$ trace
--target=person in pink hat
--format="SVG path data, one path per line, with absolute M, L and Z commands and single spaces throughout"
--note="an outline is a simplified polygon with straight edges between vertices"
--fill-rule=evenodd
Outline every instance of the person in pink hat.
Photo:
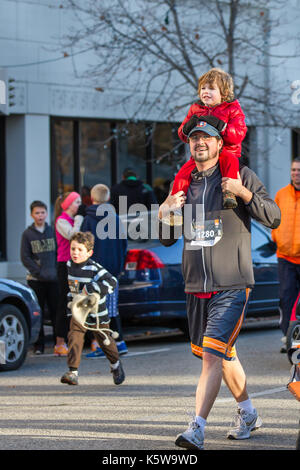
M 79 231 L 84 217 L 84 210 L 81 205 L 81 195 L 75 191 L 66 193 L 58 197 L 55 203 L 55 229 L 57 245 L 57 273 L 59 285 L 59 294 L 58 307 L 56 321 L 56 344 L 54 348 L 54 356 L 67 356 L 68 352 L 67 341 L 67 336 L 69 328 L 69 319 L 67 316 L 67 307 L 68 299 L 67 297 L 69 289 L 68 282 L 67 263 L 70 259 L 70 240 L 73 234 Z

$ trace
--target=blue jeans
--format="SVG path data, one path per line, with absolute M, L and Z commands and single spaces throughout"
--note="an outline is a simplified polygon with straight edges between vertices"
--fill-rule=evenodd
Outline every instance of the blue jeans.
M 113 292 L 114 293 L 108 294 L 107 293 L 106 300 L 106 304 L 108 312 L 108 314 L 110 318 L 115 317 L 119 315 L 118 308 L 118 283 L 116 287 Z

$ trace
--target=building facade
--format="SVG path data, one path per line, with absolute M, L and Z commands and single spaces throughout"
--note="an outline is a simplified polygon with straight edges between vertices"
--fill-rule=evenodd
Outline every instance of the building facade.
M 91 187 L 97 183 L 104 183 L 109 186 L 121 180 L 122 171 L 127 167 L 134 167 L 141 179 L 155 188 L 159 198 L 187 154 L 186 146 L 179 141 L 176 130 L 183 116 L 179 114 L 173 122 L 168 122 L 154 114 L 132 119 L 131 114 L 122 104 L 122 91 L 115 89 L 115 95 L 120 94 L 119 105 L 111 94 L 91 86 L 81 78 L 78 69 L 83 69 L 90 60 L 89 53 L 74 57 L 63 53 L 60 42 L 71 23 L 69 12 L 55 0 L 0 0 L 0 81 L 6 89 L 0 88 L 0 96 L 7 104 L 0 104 L 0 277 L 23 279 L 24 269 L 20 262 L 20 246 L 21 234 L 31 222 L 29 207 L 33 200 L 43 200 L 49 208 L 49 222 L 53 222 L 53 206 L 58 195 L 70 190 L 81 191 L 84 186 Z M 272 196 L 281 187 L 289 182 L 289 167 L 291 158 L 300 152 L 299 135 L 295 125 L 285 129 L 263 126 L 250 128 L 247 144 L 250 149 L 250 165 L 263 180 Z M 285 83 L 294 83 L 297 78 L 297 68 L 285 72 Z M 300 106 L 291 102 L 291 106 Z

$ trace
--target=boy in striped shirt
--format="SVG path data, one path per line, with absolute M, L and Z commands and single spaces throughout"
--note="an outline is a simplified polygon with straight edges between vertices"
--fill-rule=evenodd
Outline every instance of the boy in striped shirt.
M 89 258 L 93 255 L 94 237 L 92 233 L 88 232 L 77 232 L 70 238 L 70 248 L 71 260 L 67 262 L 68 273 L 69 293 L 70 301 L 78 294 L 84 294 L 89 295 L 96 293 L 100 295 L 97 314 L 90 313 L 86 319 L 85 323 L 90 329 L 97 324 L 96 314 L 99 319 L 100 323 L 103 328 L 109 328 L 109 318 L 106 306 L 106 295 L 112 293 L 117 284 L 116 279 L 105 269 L 101 265 Z M 87 329 L 72 317 L 68 337 L 68 354 L 67 363 L 70 369 L 61 378 L 61 382 L 71 385 L 78 385 L 78 369 L 84 344 L 84 340 Z M 105 337 L 100 331 L 95 330 L 94 334 L 98 342 L 110 363 L 111 371 L 115 385 L 121 384 L 125 378 L 124 370 L 120 361 L 117 347 L 113 338 L 109 335 L 110 345 L 105 344 Z

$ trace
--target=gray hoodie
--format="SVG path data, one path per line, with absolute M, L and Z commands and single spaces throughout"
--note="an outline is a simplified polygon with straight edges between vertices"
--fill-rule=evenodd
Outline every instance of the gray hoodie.
M 27 278 L 28 280 L 51 281 L 57 281 L 56 258 L 56 245 L 55 236 L 53 228 L 46 223 L 44 231 L 42 233 L 36 228 L 34 224 L 30 225 L 23 233 L 21 243 L 21 261 L 28 271 Z

